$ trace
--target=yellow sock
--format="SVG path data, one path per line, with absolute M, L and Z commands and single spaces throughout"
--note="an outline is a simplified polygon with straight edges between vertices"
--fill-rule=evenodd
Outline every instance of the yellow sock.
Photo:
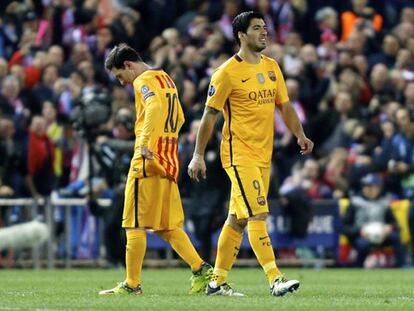
M 177 229 L 162 231 L 155 232 L 165 240 L 168 241 L 176 253 L 190 266 L 192 271 L 198 271 L 201 267 L 203 261 L 195 249 L 193 245 L 186 232 L 181 228 L 175 228 Z
M 229 225 L 225 224 L 220 234 L 218 242 L 217 251 L 217 255 L 212 280 L 213 281 L 220 285 L 226 282 L 228 273 L 229 272 L 237 257 L 243 237 L 243 233 L 238 232 Z
M 139 230 L 128 230 L 126 233 L 127 238 L 126 253 L 126 262 L 127 282 L 128 286 L 134 288 L 141 284 L 141 276 L 143 260 L 145 255 L 147 242 L 145 230 L 137 229 Z
M 276 278 L 281 275 L 281 271 L 277 268 L 273 249 L 270 238 L 267 231 L 266 225 L 266 221 L 260 220 L 248 221 L 248 235 L 251 246 L 255 254 L 257 259 L 262 267 L 268 279 L 270 286 Z

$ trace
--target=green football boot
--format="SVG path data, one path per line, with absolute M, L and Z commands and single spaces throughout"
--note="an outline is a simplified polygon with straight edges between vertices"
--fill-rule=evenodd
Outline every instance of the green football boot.
M 134 288 L 132 288 L 128 286 L 126 281 L 124 281 L 120 283 L 115 287 L 107 290 L 103 290 L 99 292 L 99 295 L 140 295 L 142 294 L 142 290 L 140 285 Z
M 199 271 L 194 272 L 190 279 L 191 283 L 191 287 L 189 291 L 189 294 L 193 294 L 204 293 L 207 286 L 212 276 L 213 272 L 213 267 L 209 264 L 205 262 L 203 262 L 201 267 Z

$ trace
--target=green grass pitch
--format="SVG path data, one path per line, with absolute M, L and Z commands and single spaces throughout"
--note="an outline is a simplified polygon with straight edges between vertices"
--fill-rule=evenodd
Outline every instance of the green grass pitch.
M 367 271 L 356 269 L 325 269 L 321 270 L 303 269 L 283 269 L 287 277 L 300 279 L 301 285 L 299 292 L 280 298 L 271 296 L 263 273 L 261 269 L 236 268 L 230 273 L 229 282 L 238 290 L 243 292 L 248 296 L 243 298 L 229 297 L 208 297 L 203 295 L 191 296 L 187 294 L 190 274 L 188 269 L 178 268 L 174 269 L 143 269 L 143 284 L 144 296 L 103 297 L 97 296 L 98 290 L 112 287 L 124 278 L 125 272 L 121 270 L 80 269 L 76 270 L 0 270 L 0 310 L 143 310 L 148 311 L 157 310 L 198 311 L 209 310 L 218 311 L 247 310 L 251 311 L 272 310 L 304 310 L 308 311 L 341 310 L 351 311 L 358 310 L 366 311 L 371 310 L 414 310 L 414 270 L 373 270 Z

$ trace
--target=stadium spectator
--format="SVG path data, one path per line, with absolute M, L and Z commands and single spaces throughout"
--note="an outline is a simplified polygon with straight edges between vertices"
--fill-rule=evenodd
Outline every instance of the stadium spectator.
M 398 38 L 392 34 L 388 34 L 383 38 L 382 48 L 381 52 L 370 55 L 369 62 L 370 67 L 371 67 L 379 63 L 385 64 L 389 68 L 393 68 L 397 59 L 397 55 L 401 47 Z
M 380 154 L 385 151 L 378 150 L 378 146 L 380 145 L 384 135 L 380 126 L 375 123 L 366 123 L 365 122 L 357 124 L 352 134 L 352 140 L 350 144 L 348 160 L 349 170 L 349 178 L 350 187 L 352 191 L 358 190 L 360 179 L 369 172 L 377 172 L 383 170 L 385 161 L 380 158 L 385 156 Z
M 63 147 L 64 137 L 63 128 L 58 122 L 57 118 L 58 114 L 55 105 L 50 101 L 44 101 L 42 107 L 42 115 L 46 122 L 46 132 L 49 139 L 53 147 L 53 169 L 56 180 L 56 185 L 60 184 L 60 179 L 63 174 Z
M 58 45 L 53 45 L 51 46 L 50 46 L 47 52 L 47 61 L 49 65 L 53 65 L 57 67 L 60 71 L 60 67 L 64 64 L 64 52 L 62 47 Z M 61 72 L 58 73 L 61 74 Z
M 336 10 L 331 7 L 323 7 L 316 12 L 315 16 L 315 20 L 317 23 L 320 34 L 318 38 L 319 39 L 312 43 L 316 44 L 315 45 L 329 41 L 336 43 L 338 40 L 338 34 L 337 36 L 338 28 L 338 14 Z M 319 55 L 323 56 L 327 55 L 329 51 L 325 50 L 319 53 Z
M 286 52 L 283 59 L 283 67 L 287 77 L 298 77 L 302 68 L 302 63 L 299 57 L 299 51 L 303 45 L 303 41 L 299 33 L 293 32 L 287 35 L 284 43 Z
M 25 164 L 26 164 L 23 152 L 23 146 L 19 145 L 14 139 L 15 132 L 15 128 L 13 120 L 7 117 L 0 117 L 0 180 L 1 196 L 22 196 L 24 193 L 23 180 L 26 170 Z
M 55 96 L 53 88 L 55 83 L 58 79 L 59 75 L 58 67 L 54 65 L 48 65 L 43 69 L 41 81 L 35 85 L 32 92 L 37 102 L 42 103 L 47 100 L 52 101 L 54 100 Z
M 264 16 L 265 22 L 267 26 L 268 36 L 270 40 L 270 41 L 275 42 L 277 38 L 276 36 L 277 36 L 275 28 L 275 23 L 272 16 L 272 12 L 271 1 L 269 0 L 258 0 L 256 1 L 257 11 L 260 13 Z
M 346 11 L 341 14 L 342 30 L 342 34 L 341 41 L 346 41 L 355 28 L 359 30 L 363 30 L 370 36 L 374 35 L 374 32 L 380 32 L 383 26 L 383 18 L 380 14 L 376 13 L 374 9 L 368 6 L 368 0 L 352 0 L 352 11 Z
M 314 158 L 308 158 L 303 163 L 297 162 L 292 169 L 292 174 L 285 179 L 279 190 L 280 197 L 278 201 L 284 208 L 284 215 L 289 219 L 290 227 L 289 235 L 299 238 L 304 238 L 307 234 L 308 225 L 311 219 L 311 208 L 309 202 L 310 199 L 321 199 L 332 198 L 332 191 L 328 185 L 322 180 L 322 167 Z
M 349 136 L 344 130 L 347 122 L 354 117 L 358 116 L 357 109 L 351 96 L 346 90 L 342 90 L 336 94 L 334 104 L 334 108 L 330 108 L 326 111 L 315 118 L 312 125 L 311 129 L 314 130 L 317 128 L 324 127 L 327 131 L 318 135 L 322 138 L 316 141 L 320 142 L 320 147 L 318 148 L 323 155 L 327 155 L 332 150 L 337 147 L 348 147 L 350 142 L 349 140 Z M 315 132 L 315 139 L 318 139 L 318 137 Z
M 414 34 L 414 25 L 408 22 L 401 22 L 400 24 L 396 25 L 392 32 L 399 40 L 399 42 L 408 47 L 408 44 L 412 38 Z
M 410 81 L 412 82 L 407 83 L 404 90 L 404 96 L 405 100 L 404 104 L 407 109 L 409 109 L 410 113 L 413 113 L 414 111 L 414 81 Z
M 362 186 L 362 191 L 360 195 L 355 195 L 350 198 L 350 204 L 344 217 L 342 231 L 348 238 L 358 254 L 356 265 L 362 268 L 366 259 L 371 249 L 376 247 L 393 246 L 395 255 L 395 266 L 400 267 L 404 265 L 405 261 L 405 251 L 400 240 L 400 235 L 399 226 L 390 208 L 390 200 L 383 194 L 382 181 L 381 177 L 377 174 L 368 174 L 361 180 Z
M 395 115 L 398 128 L 398 133 L 393 137 L 392 144 L 391 158 L 388 162 L 388 170 L 395 179 L 400 190 L 399 195 L 403 198 L 414 199 L 414 180 L 412 170 L 414 163 L 413 164 L 414 148 L 414 124 L 410 112 L 407 108 L 401 108 L 396 111 Z
M 54 148 L 52 143 L 47 136 L 47 126 L 45 118 L 41 116 L 34 116 L 32 119 L 29 132 L 28 155 L 27 160 L 28 170 L 28 174 L 26 177 L 26 183 L 32 197 L 37 198 L 50 195 L 55 185 L 55 176 L 53 167 L 54 155 Z
M 83 61 L 90 61 L 93 59 L 91 54 L 90 49 L 87 44 L 83 43 L 76 43 L 73 47 L 72 52 L 71 50 L 70 58 L 65 62 L 61 68 L 62 68 L 62 73 L 63 77 L 67 77 L 76 69 L 77 69 L 79 64 Z
M 299 56 L 302 65 L 299 76 L 297 78 L 300 84 L 300 92 L 296 95 L 302 102 L 307 119 L 312 119 L 318 114 L 320 107 L 318 104 L 327 95 L 331 80 L 329 78 L 330 75 L 329 68 L 324 68 L 325 66 L 329 67 L 329 63 L 325 63 L 318 59 L 317 51 L 313 45 L 307 44 L 300 49 Z
M 273 19 L 275 23 L 275 27 L 277 36 L 277 42 L 282 44 L 286 43 L 287 38 L 290 32 L 295 31 L 300 32 L 304 31 L 304 27 L 306 27 L 303 22 L 304 13 L 306 12 L 307 8 L 307 2 L 303 0 L 296 1 L 292 1 L 276 0 L 277 1 L 272 1 Z
M 319 163 L 314 159 L 311 158 L 304 161 L 302 172 L 302 187 L 306 192 L 308 198 L 315 199 L 326 199 L 332 197 L 332 193 L 328 186 L 324 182 L 322 179 L 321 174 L 322 169 Z
M 7 76 L 8 72 L 8 63 L 6 59 L 4 58 L 0 58 L 0 84 L 2 83 L 3 79 Z
M 334 148 L 327 158 L 325 158 L 325 167 L 324 171 L 323 178 L 324 183 L 328 185 L 333 193 L 333 197 L 337 199 L 347 197 L 349 188 L 348 172 L 349 170 L 347 159 L 348 154 L 345 148 Z
M 219 22 L 219 25 L 222 31 L 226 38 L 230 40 L 233 39 L 233 33 L 232 22 L 235 17 L 240 11 L 240 1 L 238 0 L 228 0 L 230 1 L 225 1 L 224 6 L 224 11 L 222 16 Z
M 357 69 L 358 73 L 365 82 L 367 82 L 368 74 L 368 61 L 367 57 L 363 54 L 358 54 L 354 56 L 353 61 L 353 66 Z
M 370 84 L 375 97 L 377 97 L 381 104 L 385 102 L 394 98 L 394 90 L 391 88 L 392 86 L 389 80 L 389 73 L 387 68 L 385 64 L 379 63 L 373 67 L 370 77 Z

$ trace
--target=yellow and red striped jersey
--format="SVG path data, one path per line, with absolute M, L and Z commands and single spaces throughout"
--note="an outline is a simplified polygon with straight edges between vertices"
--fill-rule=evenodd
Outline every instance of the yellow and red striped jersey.
M 158 175 L 168 178 L 177 182 L 179 169 L 178 152 L 178 138 L 179 132 L 184 122 L 184 114 L 179 99 L 176 86 L 170 76 L 164 71 L 160 69 L 152 69 L 146 71 L 137 77 L 133 82 L 135 97 L 136 116 L 135 129 L 135 149 L 129 173 L 134 175 L 138 178 L 149 177 L 149 176 Z M 150 134 L 144 132 L 144 123 L 147 110 L 155 108 L 156 114 L 156 120 L 153 120 Z M 140 149 L 140 144 L 144 141 L 143 137 L 148 137 L 147 147 L 154 153 L 154 160 L 146 160 L 141 156 Z

